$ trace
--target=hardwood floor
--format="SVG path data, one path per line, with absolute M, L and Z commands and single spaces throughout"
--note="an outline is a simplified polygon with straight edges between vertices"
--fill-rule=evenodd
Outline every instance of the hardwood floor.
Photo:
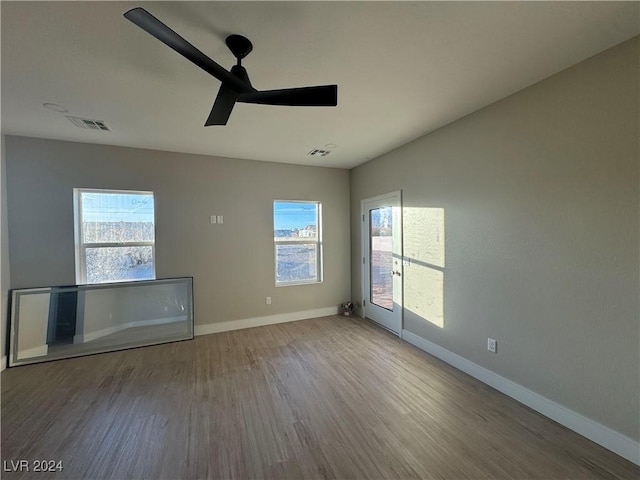
M 2 454 L 4 479 L 58 478 L 89 479 L 301 478 L 592 479 L 640 478 L 640 468 L 591 442 L 363 320 L 336 316 L 198 337 L 194 340 L 9 369 L 2 373 Z M 56 473 L 7 472 L 17 460 L 27 460 L 31 471 L 35 460 L 62 460 L 64 470 Z

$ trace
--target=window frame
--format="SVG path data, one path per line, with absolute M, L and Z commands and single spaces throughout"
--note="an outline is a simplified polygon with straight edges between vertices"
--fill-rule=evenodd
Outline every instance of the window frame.
M 151 246 L 153 262 L 152 278 L 144 279 L 136 279 L 141 281 L 156 280 L 156 254 L 155 250 L 156 226 L 155 195 L 153 191 L 108 189 L 84 188 L 73 188 L 74 224 L 75 262 L 75 275 L 77 284 L 90 284 L 95 285 L 109 283 L 118 283 L 136 281 L 129 279 L 113 279 L 101 282 L 90 283 L 87 281 L 86 258 L 86 252 L 87 248 L 99 248 L 110 247 L 114 248 L 123 247 Z M 153 216 L 154 241 L 132 242 L 107 242 L 83 243 L 83 221 L 82 198 L 82 193 L 87 193 L 141 195 L 151 195 L 154 203 Z
M 273 201 L 272 207 L 273 227 L 274 257 L 274 279 L 276 287 L 287 287 L 291 286 L 319 284 L 323 283 L 323 240 L 322 235 L 323 231 L 322 224 L 322 202 L 315 200 L 286 200 L 278 199 Z M 275 207 L 277 203 L 290 203 L 311 204 L 316 206 L 316 224 L 317 234 L 315 239 L 303 237 L 296 240 L 276 240 L 275 233 Z M 279 245 L 303 245 L 310 244 L 316 245 L 316 280 L 278 281 L 277 275 L 278 273 L 278 258 L 277 251 Z

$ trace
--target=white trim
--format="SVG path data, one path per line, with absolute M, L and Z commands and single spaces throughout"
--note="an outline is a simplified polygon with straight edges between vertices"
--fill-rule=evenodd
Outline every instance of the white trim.
M 516 383 L 463 357 L 441 347 L 411 332 L 404 330 L 402 337 L 405 341 L 434 356 L 531 408 L 566 427 L 628 460 L 640 466 L 640 443 L 610 428 L 571 410 Z
M 137 327 L 158 325 L 183 321 L 189 320 L 187 316 L 183 316 L 179 317 L 171 317 L 159 319 L 152 319 L 137 321 L 135 321 L 117 325 L 85 334 L 74 335 L 73 344 L 86 343 L 108 335 L 110 335 L 126 329 Z
M 181 315 L 183 316 L 168 317 L 157 319 L 151 319 L 129 322 L 127 328 L 136 327 L 146 326 L 161 325 L 171 323 L 188 321 L 189 319 L 188 315 Z
M 46 356 L 48 353 L 48 345 L 44 345 L 38 346 L 31 348 L 18 351 L 18 355 L 21 359 L 37 357 Z
M 2 371 L 6 369 L 7 362 L 7 358 L 6 356 L 2 356 L 2 357 L 0 360 L 0 371 Z
M 272 204 L 274 232 L 275 234 L 275 207 L 276 203 L 289 203 L 314 204 L 316 208 L 316 237 L 304 237 L 297 240 L 280 240 L 274 236 L 274 275 L 275 287 L 283 287 L 323 283 L 323 262 L 324 258 L 323 254 L 322 221 L 322 202 L 318 200 L 274 200 Z M 278 261 L 277 250 L 279 245 L 305 245 L 303 244 L 316 245 L 316 279 L 296 281 L 278 281 L 277 277 L 278 265 Z
M 156 264 L 155 241 L 156 220 L 155 207 L 155 197 L 153 191 L 120 190 L 114 189 L 73 188 L 74 227 L 75 263 L 76 284 L 88 284 L 87 279 L 86 252 L 88 248 L 116 247 L 118 248 L 129 247 L 150 246 L 153 261 L 152 266 L 153 267 L 152 278 L 144 280 L 152 280 L 156 279 Z M 153 203 L 153 218 L 154 240 L 142 242 L 107 242 L 85 243 L 83 240 L 83 217 L 82 194 L 84 193 L 143 195 L 151 195 Z M 113 283 L 129 281 L 132 279 L 117 280 L 108 279 L 97 283 Z
M 243 329 L 275 324 L 302 320 L 327 316 L 338 314 L 338 306 L 303 311 L 272 315 L 268 316 L 249 318 L 195 326 L 195 335 L 197 336 L 223 332 Z
M 399 254 L 402 260 L 400 266 L 400 277 L 399 282 L 394 277 L 394 303 L 397 296 L 400 301 L 399 306 L 400 325 L 397 333 L 384 325 L 383 327 L 402 338 L 402 332 L 404 325 L 404 265 L 403 224 L 403 205 L 402 190 L 396 190 L 394 191 L 372 197 L 366 198 L 360 200 L 360 217 L 362 221 L 360 230 L 361 234 L 361 252 L 360 259 L 363 261 L 360 263 L 361 273 L 361 297 L 362 303 L 360 309 L 362 318 L 366 318 L 366 302 L 370 303 L 369 292 L 369 283 L 370 281 L 368 277 L 370 265 L 366 263 L 369 259 L 369 240 L 369 221 L 367 204 L 389 201 L 393 202 L 398 201 L 398 217 L 397 225 L 394 225 L 394 241 L 399 241 Z M 401 284 L 396 294 L 397 283 Z M 399 229 L 395 228 L 399 224 Z M 398 237 L 395 236 L 396 232 Z

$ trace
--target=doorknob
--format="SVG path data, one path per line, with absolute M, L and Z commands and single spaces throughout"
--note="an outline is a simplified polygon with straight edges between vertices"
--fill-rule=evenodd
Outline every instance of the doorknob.
M 401 276 L 401 272 L 399 271 L 392 271 L 391 273 L 392 275 L 396 275 Z

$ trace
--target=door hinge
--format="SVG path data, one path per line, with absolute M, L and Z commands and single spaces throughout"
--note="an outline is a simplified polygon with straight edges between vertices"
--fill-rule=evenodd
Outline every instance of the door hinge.
M 363 264 L 365 264 L 365 257 L 363 257 Z
M 364 308 L 366 302 L 364 299 L 362 303 L 363 305 Z
M 363 223 L 365 219 L 365 215 L 363 213 L 362 218 Z

